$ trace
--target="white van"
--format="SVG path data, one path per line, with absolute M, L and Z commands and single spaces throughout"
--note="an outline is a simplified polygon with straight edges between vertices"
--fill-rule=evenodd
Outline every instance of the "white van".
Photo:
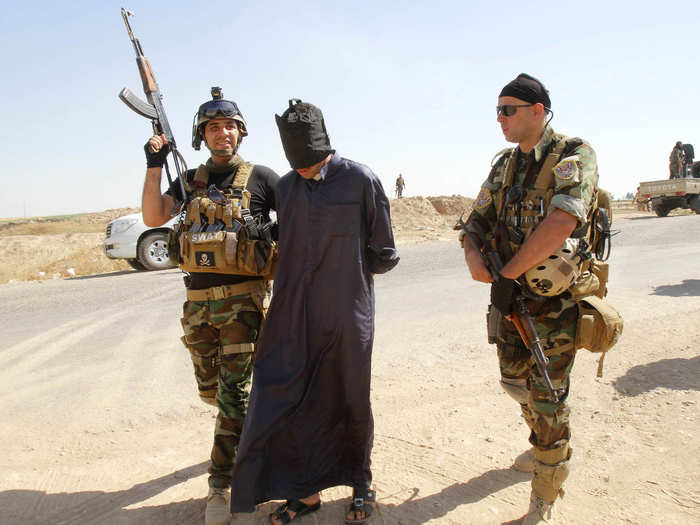
M 138 270 L 161 270 L 173 267 L 168 255 L 167 246 L 168 233 L 177 220 L 177 216 L 161 226 L 153 228 L 146 226 L 142 219 L 141 212 L 120 217 L 110 222 L 106 229 L 106 237 L 102 243 L 106 257 L 113 259 L 126 259 L 131 266 Z

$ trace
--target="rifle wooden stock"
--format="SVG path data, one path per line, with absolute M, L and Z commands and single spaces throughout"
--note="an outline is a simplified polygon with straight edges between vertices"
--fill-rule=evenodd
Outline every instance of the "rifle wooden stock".
M 134 35 L 128 17 L 133 14 L 122 8 L 121 12 L 129 37 L 132 42 L 136 56 L 136 61 L 146 97 L 148 102 L 143 101 L 125 87 L 119 94 L 119 98 L 131 109 L 138 114 L 151 120 L 154 129 L 154 133 L 165 136 L 170 146 L 170 151 L 176 171 L 180 189 L 183 200 L 180 210 L 186 205 L 187 195 L 184 183 L 184 174 L 187 169 L 186 162 L 179 152 L 162 103 L 161 95 L 150 64 L 148 60 L 144 55 L 140 42 Z M 173 185 L 168 163 L 166 158 L 164 165 L 169 185 Z M 179 210 L 175 207 L 170 214 L 174 214 Z
M 155 80 L 150 64 L 147 58 L 143 57 L 137 57 L 136 60 L 139 70 L 142 81 L 144 92 L 148 94 L 158 93 L 158 87 Z

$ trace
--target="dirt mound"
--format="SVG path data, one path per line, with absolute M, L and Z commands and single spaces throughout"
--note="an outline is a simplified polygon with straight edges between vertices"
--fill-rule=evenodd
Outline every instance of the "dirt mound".
M 473 199 L 456 195 L 451 196 L 427 197 L 410 197 L 391 200 L 391 215 L 393 228 L 397 241 L 445 238 L 455 237 L 452 228 L 456 221 L 462 213 L 468 214 L 472 207 Z
M 81 215 L 74 218 L 75 221 L 93 224 L 97 223 L 105 225 L 116 218 L 126 215 L 141 212 L 140 208 L 118 208 L 114 209 L 110 209 L 100 212 L 90 213 Z
M 94 233 L 103 232 L 109 222 L 121 216 L 139 212 L 141 208 L 117 208 L 99 212 L 58 216 L 24 218 L 4 219 L 0 220 L 0 236 L 27 235 L 43 235 L 81 233 Z
M 453 195 L 449 196 L 427 197 L 437 212 L 442 215 L 447 215 L 451 217 L 459 217 L 463 212 L 466 217 L 471 212 L 474 200 L 474 199 L 461 196 L 462 195 Z
M 138 212 L 139 208 L 117 208 L 100 212 L 75 215 L 6 220 L 0 223 L 0 284 L 15 280 L 42 280 L 126 270 L 131 268 L 125 260 L 111 260 L 104 255 L 102 243 L 106 226 L 109 222 L 121 216 Z

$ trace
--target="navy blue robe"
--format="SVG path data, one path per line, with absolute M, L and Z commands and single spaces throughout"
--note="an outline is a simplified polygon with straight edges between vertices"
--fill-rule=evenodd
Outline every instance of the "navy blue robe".
M 386 273 L 398 263 L 390 219 L 389 203 L 378 178 L 369 168 L 334 154 L 324 170 L 322 181 L 306 180 L 293 170 L 280 179 L 276 192 L 280 240 L 280 257 L 274 283 L 272 303 L 257 347 L 249 405 L 232 477 L 231 512 L 252 512 L 257 504 L 265 501 L 303 498 L 329 487 L 340 485 L 367 487 L 371 482 L 370 457 L 373 443 L 374 425 L 370 402 L 371 355 L 374 332 L 374 295 L 372 274 Z

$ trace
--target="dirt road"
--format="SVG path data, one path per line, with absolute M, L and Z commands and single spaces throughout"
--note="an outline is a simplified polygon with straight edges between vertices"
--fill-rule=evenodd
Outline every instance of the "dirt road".
M 197 400 L 189 357 L 179 342 L 178 314 L 184 293 L 178 271 L 130 273 L 0 286 L 1 366 L 0 373 L 0 446 L 0 524 L 202 524 L 207 462 L 214 424 L 214 411 Z M 529 476 L 509 469 L 512 459 L 529 445 L 518 407 L 499 387 L 494 349 L 485 343 L 484 313 L 489 289 L 469 280 L 456 240 L 400 245 L 402 260 L 394 272 L 376 278 L 377 328 L 374 356 L 373 399 L 377 431 L 373 461 L 380 505 L 372 524 L 485 524 L 509 522 L 521 516 L 528 505 Z M 604 379 L 595 379 L 597 356 L 583 351 L 576 360 L 571 397 L 574 456 L 558 523 L 700 523 L 700 442 L 697 437 L 700 396 L 700 216 L 680 216 L 661 219 L 649 217 L 618 221 L 609 299 L 626 316 L 623 338 L 606 359 Z M 323 491 L 324 508 L 300 524 L 340 523 L 350 490 L 339 488 Z M 264 504 L 255 514 L 237 516 L 232 524 L 262 523 L 272 504 Z

